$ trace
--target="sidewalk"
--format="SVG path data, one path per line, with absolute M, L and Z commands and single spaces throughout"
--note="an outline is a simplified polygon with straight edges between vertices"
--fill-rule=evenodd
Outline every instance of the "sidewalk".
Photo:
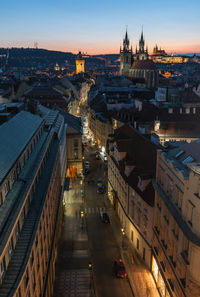
M 83 204 L 82 193 L 82 188 L 80 183 L 80 179 L 76 179 L 70 186 L 70 190 L 65 195 L 65 202 L 62 229 L 58 251 L 58 256 L 56 264 L 56 275 L 54 291 L 53 297 L 64 297 L 68 296 L 73 297 L 89 297 L 93 296 L 93 285 L 88 264 L 91 260 L 87 232 L 84 218 L 81 218 L 80 214 L 80 210 Z
M 125 265 L 129 280 L 131 287 L 135 297 L 160 297 L 151 273 L 145 266 L 141 261 L 136 252 L 131 245 L 131 244 L 127 238 L 124 238 L 124 247 L 122 247 L 121 227 L 119 219 L 117 215 L 114 211 L 110 203 L 106 197 L 105 200 L 105 205 L 110 211 L 111 225 L 117 241 L 120 248 L 121 254 L 122 259 Z

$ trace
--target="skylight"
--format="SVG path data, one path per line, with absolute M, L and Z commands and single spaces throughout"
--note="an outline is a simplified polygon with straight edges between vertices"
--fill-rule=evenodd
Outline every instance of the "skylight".
M 189 155 L 189 156 L 185 158 L 182 162 L 183 164 L 188 163 L 194 161 L 194 158 L 193 157 Z
M 175 158 L 177 158 L 183 154 L 184 152 L 184 150 L 180 150 L 175 156 Z

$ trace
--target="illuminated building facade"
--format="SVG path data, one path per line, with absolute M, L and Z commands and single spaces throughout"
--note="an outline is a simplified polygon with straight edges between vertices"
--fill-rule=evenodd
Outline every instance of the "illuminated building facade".
M 145 262 L 150 269 L 151 266 L 151 245 L 153 237 L 153 220 L 154 192 L 152 184 L 152 179 L 155 173 L 156 152 L 157 146 L 153 144 L 130 126 L 125 124 L 125 125 L 114 131 L 114 135 L 109 137 L 108 144 L 108 197 L 120 220 L 122 226 L 125 231 L 127 237 L 135 250 Z
M 200 198 L 200 160 L 199 156 L 200 146 L 199 140 L 195 142 L 188 143 L 166 152 L 158 152 L 157 157 L 157 175 L 154 187 L 156 191 L 155 199 L 154 226 L 152 266 L 152 272 L 162 297 L 190 297 L 199 296 L 200 290 L 200 233 L 199 228 Z
M 56 111 L 52 111 L 45 109 L 42 112 L 44 117 L 37 116 L 25 111 L 20 112 L 7 122 L 0 127 L 0 136 L 1 140 L 0 145 L 0 165 L 1 169 L 0 174 L 0 277 L 0 297 L 12 297 L 49 297 L 53 296 L 53 287 L 55 276 L 55 265 L 57 254 L 58 240 L 61 228 L 63 211 L 62 207 L 63 189 L 66 171 L 66 133 L 63 117 Z
M 85 70 L 85 61 L 81 53 L 82 52 L 79 52 L 76 59 L 76 74 L 83 72 L 84 74 Z

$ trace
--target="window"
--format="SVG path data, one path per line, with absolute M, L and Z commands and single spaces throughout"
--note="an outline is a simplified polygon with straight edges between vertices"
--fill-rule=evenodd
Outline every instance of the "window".
M 4 187 L 5 193 L 5 197 L 6 197 L 9 191 L 9 188 L 7 183 L 5 183 Z
M 195 206 L 189 199 L 188 203 L 188 207 L 187 214 L 188 222 L 190 225 L 191 226 L 192 226 L 193 216 L 193 214 Z
M 137 238 L 137 248 L 139 251 L 139 240 Z
M 6 267 L 5 262 L 5 256 L 0 264 L 0 275 L 2 278 L 5 272 Z
M 3 203 L 3 195 L 1 191 L 0 194 L 0 207 Z
M 74 148 L 78 148 L 78 139 L 74 139 Z
M 145 248 L 143 248 L 143 260 L 145 260 Z
M 8 249 L 10 256 L 12 254 L 13 248 L 13 239 L 11 239 L 11 241 L 9 243 Z
M 12 175 L 12 176 L 11 180 L 12 184 L 13 185 L 15 181 L 15 171 Z
M 74 159 L 78 159 L 78 149 L 74 149 Z
M 27 288 L 29 280 L 29 277 L 28 270 L 27 268 L 25 275 L 25 288 Z

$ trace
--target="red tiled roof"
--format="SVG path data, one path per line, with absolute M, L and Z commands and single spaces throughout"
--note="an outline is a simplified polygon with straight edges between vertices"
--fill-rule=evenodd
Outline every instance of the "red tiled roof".
M 132 65 L 132 69 L 148 69 L 155 70 L 156 68 L 156 67 L 153 61 L 151 60 L 135 60 Z

